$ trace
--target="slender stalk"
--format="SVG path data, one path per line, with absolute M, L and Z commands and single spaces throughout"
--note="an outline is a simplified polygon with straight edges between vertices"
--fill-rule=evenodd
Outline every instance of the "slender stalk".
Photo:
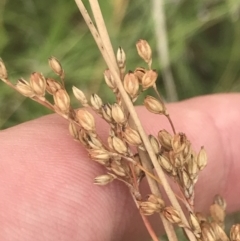
M 172 224 L 167 221 L 164 216 L 161 213 L 159 214 L 163 224 L 165 230 L 169 240 L 173 241 L 177 241 L 178 240 Z M 141 158 L 142 162 L 144 168 L 153 174 L 152 170 L 152 166 L 149 160 L 149 157 L 147 153 L 146 152 L 139 149 L 138 150 L 139 154 Z M 155 195 L 161 197 L 161 194 L 157 182 L 148 175 L 146 176 L 151 192 Z
M 118 69 L 116 61 L 114 52 L 112 46 L 107 29 L 102 14 L 98 1 L 99 0 L 89 0 L 94 17 L 98 30 L 100 36 L 103 42 L 110 59 L 113 63 L 116 71 L 118 71 Z
M 154 83 L 153 88 L 158 97 L 160 102 L 161 102 L 164 107 L 165 107 L 165 104 L 157 89 L 156 84 L 155 85 Z M 176 131 L 172 121 L 169 114 L 168 113 L 164 115 L 167 117 L 167 118 L 170 124 L 174 134 L 176 134 Z
M 147 137 L 140 121 L 133 105 L 122 84 L 120 77 L 115 69 L 114 65 L 111 61 L 104 45 L 96 29 L 93 24 L 91 19 L 88 13 L 81 0 L 75 0 L 76 3 L 94 38 L 104 59 L 108 66 L 114 78 L 116 84 L 119 90 L 131 116 L 142 139 L 146 149 L 158 175 L 161 181 L 167 195 L 172 204 L 180 213 L 183 223 L 187 225 L 187 228 L 184 229 L 190 241 L 197 241 L 194 235 L 189 229 L 188 222 L 176 198 L 174 193 L 171 188 L 157 159 L 149 141 Z
M 158 39 L 157 44 L 157 49 L 159 62 L 162 67 L 163 78 L 164 84 L 166 90 L 167 96 L 170 101 L 176 101 L 178 98 L 177 92 L 170 66 L 169 54 L 168 39 L 166 27 L 166 21 L 164 9 L 164 0 L 152 0 L 152 8 L 154 23 L 156 39 Z

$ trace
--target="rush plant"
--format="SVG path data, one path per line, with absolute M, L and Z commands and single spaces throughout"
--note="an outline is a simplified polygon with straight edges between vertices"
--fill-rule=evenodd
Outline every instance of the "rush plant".
M 137 66 L 134 70 L 126 72 L 126 55 L 123 49 L 119 47 L 115 56 L 97 0 L 89 0 L 96 23 L 96 27 L 81 0 L 76 0 L 77 5 L 85 20 L 108 67 L 104 72 L 104 76 L 107 87 L 111 89 L 116 98 L 115 103 L 104 103 L 99 95 L 95 93 L 90 96 L 85 96 L 81 89 L 74 86 L 72 90 L 75 97 L 82 106 L 78 109 L 74 109 L 71 105 L 70 97 L 65 88 L 65 72 L 59 60 L 54 57 L 49 57 L 49 66 L 56 75 L 55 79 L 45 76 L 39 72 L 35 72 L 30 75 L 29 81 L 21 78 L 14 85 L 9 77 L 4 62 L 0 60 L 0 77 L 4 83 L 23 95 L 50 109 L 69 121 L 69 132 L 75 140 L 85 147 L 91 160 L 105 167 L 106 173 L 95 178 L 94 185 L 106 185 L 115 180 L 122 182 L 129 188 L 129 193 L 132 197 L 147 229 L 153 241 L 159 240 L 147 217 L 151 215 L 158 215 L 164 227 L 169 240 L 174 241 L 178 240 L 173 225 L 183 228 L 187 238 L 191 241 L 199 240 L 208 241 L 221 240 L 225 241 L 229 240 L 224 230 L 224 224 L 226 203 L 222 197 L 216 195 L 210 208 L 210 217 L 195 211 L 195 186 L 198 180 L 199 174 L 207 164 L 207 156 L 204 147 L 194 150 L 187 135 L 176 129 L 165 104 L 156 87 L 158 73 L 152 69 L 152 53 L 151 48 L 146 40 L 139 39 L 136 44 L 137 53 L 145 63 L 146 67 Z M 155 96 L 146 96 L 143 103 L 148 111 L 157 115 L 162 115 L 166 117 L 171 128 L 171 132 L 160 128 L 156 136 L 146 134 L 138 117 L 134 106 L 135 100 L 149 88 L 154 90 Z M 107 140 L 102 139 L 96 129 L 96 116 L 102 118 L 109 125 L 109 132 Z M 231 227 L 230 236 L 231 241 L 240 240 L 240 224 Z M 140 190 L 140 186 L 146 177 L 151 191 L 147 197 L 143 196 Z M 173 180 L 181 191 L 180 195 L 176 195 L 170 186 L 166 176 Z M 161 186 L 172 204 L 168 205 L 161 192 Z

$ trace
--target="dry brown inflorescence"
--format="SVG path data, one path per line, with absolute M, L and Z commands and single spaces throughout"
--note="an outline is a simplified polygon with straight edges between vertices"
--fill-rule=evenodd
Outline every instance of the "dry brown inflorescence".
M 141 39 L 136 44 L 138 54 L 147 63 L 147 68 L 137 67 L 132 71 L 126 72 L 126 56 L 124 51 L 120 46 L 117 52 L 115 61 L 117 69 L 110 66 L 104 73 L 104 78 L 107 85 L 116 96 L 116 102 L 112 104 L 103 102 L 100 96 L 93 94 L 88 98 L 78 87 L 72 87 L 73 94 L 83 107 L 76 110 L 71 107 L 70 98 L 64 86 L 65 75 L 61 63 L 54 57 L 49 58 L 49 65 L 60 80 L 49 78 L 38 72 L 31 73 L 29 81 L 21 78 L 15 85 L 10 81 L 3 60 L 0 61 L 0 77 L 2 81 L 23 95 L 30 98 L 57 113 L 69 121 L 69 131 L 73 138 L 84 146 L 91 160 L 105 167 L 106 173 L 95 178 L 94 184 L 105 185 L 115 180 L 123 182 L 128 188 L 148 230 L 153 240 L 159 240 L 145 216 L 159 214 L 169 239 L 170 240 L 177 240 L 172 224 L 182 227 L 189 240 L 201 240 L 205 241 L 224 240 L 229 240 L 224 231 L 224 224 L 226 204 L 222 197 L 216 195 L 213 203 L 210 207 L 210 216 L 206 217 L 201 213 L 197 213 L 194 208 L 194 189 L 200 173 L 207 164 L 207 155 L 203 147 L 197 152 L 193 149 L 190 141 L 184 133 L 176 131 L 165 104 L 156 88 L 157 72 L 151 68 L 152 62 L 152 51 L 147 41 Z M 146 96 L 143 103 L 147 110 L 152 113 L 165 116 L 169 121 L 172 131 L 160 129 L 156 136 L 143 134 L 141 127 L 135 120 L 133 112 L 128 103 L 132 104 L 137 100 L 139 95 L 149 88 L 153 88 L 157 97 Z M 109 125 L 109 132 L 107 140 L 102 140 L 96 131 L 95 120 L 92 111 Z M 152 192 L 145 198 L 140 191 L 140 186 L 145 176 Z M 181 190 L 181 196 L 175 195 L 167 183 L 165 175 L 171 178 Z M 237 224 L 232 227 L 229 238 L 233 241 L 240 240 L 240 226 Z M 172 205 L 166 205 L 159 188 L 162 184 Z M 47 94 L 52 96 L 52 102 L 45 98 Z M 182 212 L 187 209 L 187 215 Z M 100 26 L 98 35 L 100 39 Z M 100 40 L 100 45 L 105 46 Z

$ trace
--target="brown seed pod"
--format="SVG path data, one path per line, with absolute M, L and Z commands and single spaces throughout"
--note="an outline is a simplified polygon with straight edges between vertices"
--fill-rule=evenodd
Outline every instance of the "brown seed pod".
M 157 79 L 158 75 L 156 71 L 154 70 L 149 70 L 143 75 L 142 80 L 142 86 L 143 90 L 145 90 L 154 85 Z
M 152 59 L 152 51 L 150 46 L 146 40 L 144 40 L 140 39 L 136 44 L 137 51 L 139 55 L 147 64 L 151 65 Z
M 65 89 L 61 89 L 56 92 L 55 92 L 53 96 L 55 105 L 57 106 L 62 113 L 67 113 L 69 112 L 70 104 L 70 99 L 68 94 Z
M 86 107 L 88 102 L 86 97 L 84 93 L 79 89 L 77 87 L 73 86 L 72 89 L 74 95 L 77 100 L 80 101 L 81 104 L 85 107 Z
M 138 95 L 139 87 L 139 83 L 137 77 L 133 74 L 135 73 L 129 72 L 125 75 L 123 82 L 124 87 L 126 91 L 130 96 L 132 99 L 136 97 Z
M 231 241 L 240 241 L 240 224 L 236 224 L 232 226 L 230 232 L 230 237 Z
M 149 111 L 152 113 L 157 114 L 164 114 L 166 113 L 165 106 L 161 103 L 155 98 L 151 96 L 147 96 L 144 100 L 144 105 L 147 109 Z
M 57 59 L 58 58 L 56 58 L 52 56 L 52 57 L 49 58 L 49 65 L 54 72 L 61 77 L 65 76 L 64 75 L 64 71 L 60 63 Z
M 17 90 L 23 95 L 27 97 L 31 97 L 30 98 L 35 96 L 35 94 L 32 88 L 28 82 L 22 78 L 20 79 L 19 79 L 16 85 Z
M 30 82 L 29 82 L 32 89 L 37 96 L 43 96 L 45 95 L 46 85 L 46 81 L 43 75 L 39 73 L 35 72 L 31 74 L 30 78 Z
M 111 111 L 111 115 L 114 121 L 118 124 L 124 124 L 126 121 L 126 117 L 122 108 L 116 103 L 112 105 Z
M 78 121 L 81 125 L 86 131 L 95 131 L 95 122 L 94 118 L 87 110 L 83 109 L 79 109 L 76 114 L 76 115 Z
M 61 85 L 55 80 L 51 78 L 47 78 L 46 81 L 46 89 L 48 93 L 52 95 L 58 91 L 58 90 L 63 89 Z
M 179 213 L 174 207 L 170 206 L 169 207 L 165 207 L 162 212 L 162 213 L 167 220 L 171 223 L 174 224 L 178 224 L 180 226 L 182 225 L 182 221 Z

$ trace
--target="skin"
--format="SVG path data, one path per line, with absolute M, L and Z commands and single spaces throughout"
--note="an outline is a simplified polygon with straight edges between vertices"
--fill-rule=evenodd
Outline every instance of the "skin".
M 91 241 L 150 240 L 144 228 L 142 222 L 126 187 L 117 181 L 103 187 L 92 185 L 94 177 L 105 173 L 103 168 L 89 159 L 84 148 L 72 139 L 68 132 L 67 122 L 54 114 L 31 121 L 0 132 L 0 240 L 9 241 L 15 240 L 32 241 L 43 241 L 50 240 L 73 241 L 77 240 Z M 186 133 L 197 152 L 203 144 L 208 154 L 208 164 L 206 168 L 200 175 L 196 190 L 196 210 L 206 212 L 215 194 L 223 195 L 228 204 L 227 211 L 232 212 L 240 209 L 240 160 L 240 141 L 239 137 L 240 129 L 240 94 L 222 94 L 195 98 L 181 102 L 168 105 L 168 109 L 177 130 Z M 138 112 L 147 133 L 155 134 L 161 129 L 165 128 L 170 131 L 169 124 L 163 116 L 159 116 L 148 113 L 144 108 L 139 107 Z M 107 130 L 102 121 L 98 119 L 97 126 L 102 136 L 106 136 Z M 162 232 L 160 227 L 156 226 L 158 230 Z

